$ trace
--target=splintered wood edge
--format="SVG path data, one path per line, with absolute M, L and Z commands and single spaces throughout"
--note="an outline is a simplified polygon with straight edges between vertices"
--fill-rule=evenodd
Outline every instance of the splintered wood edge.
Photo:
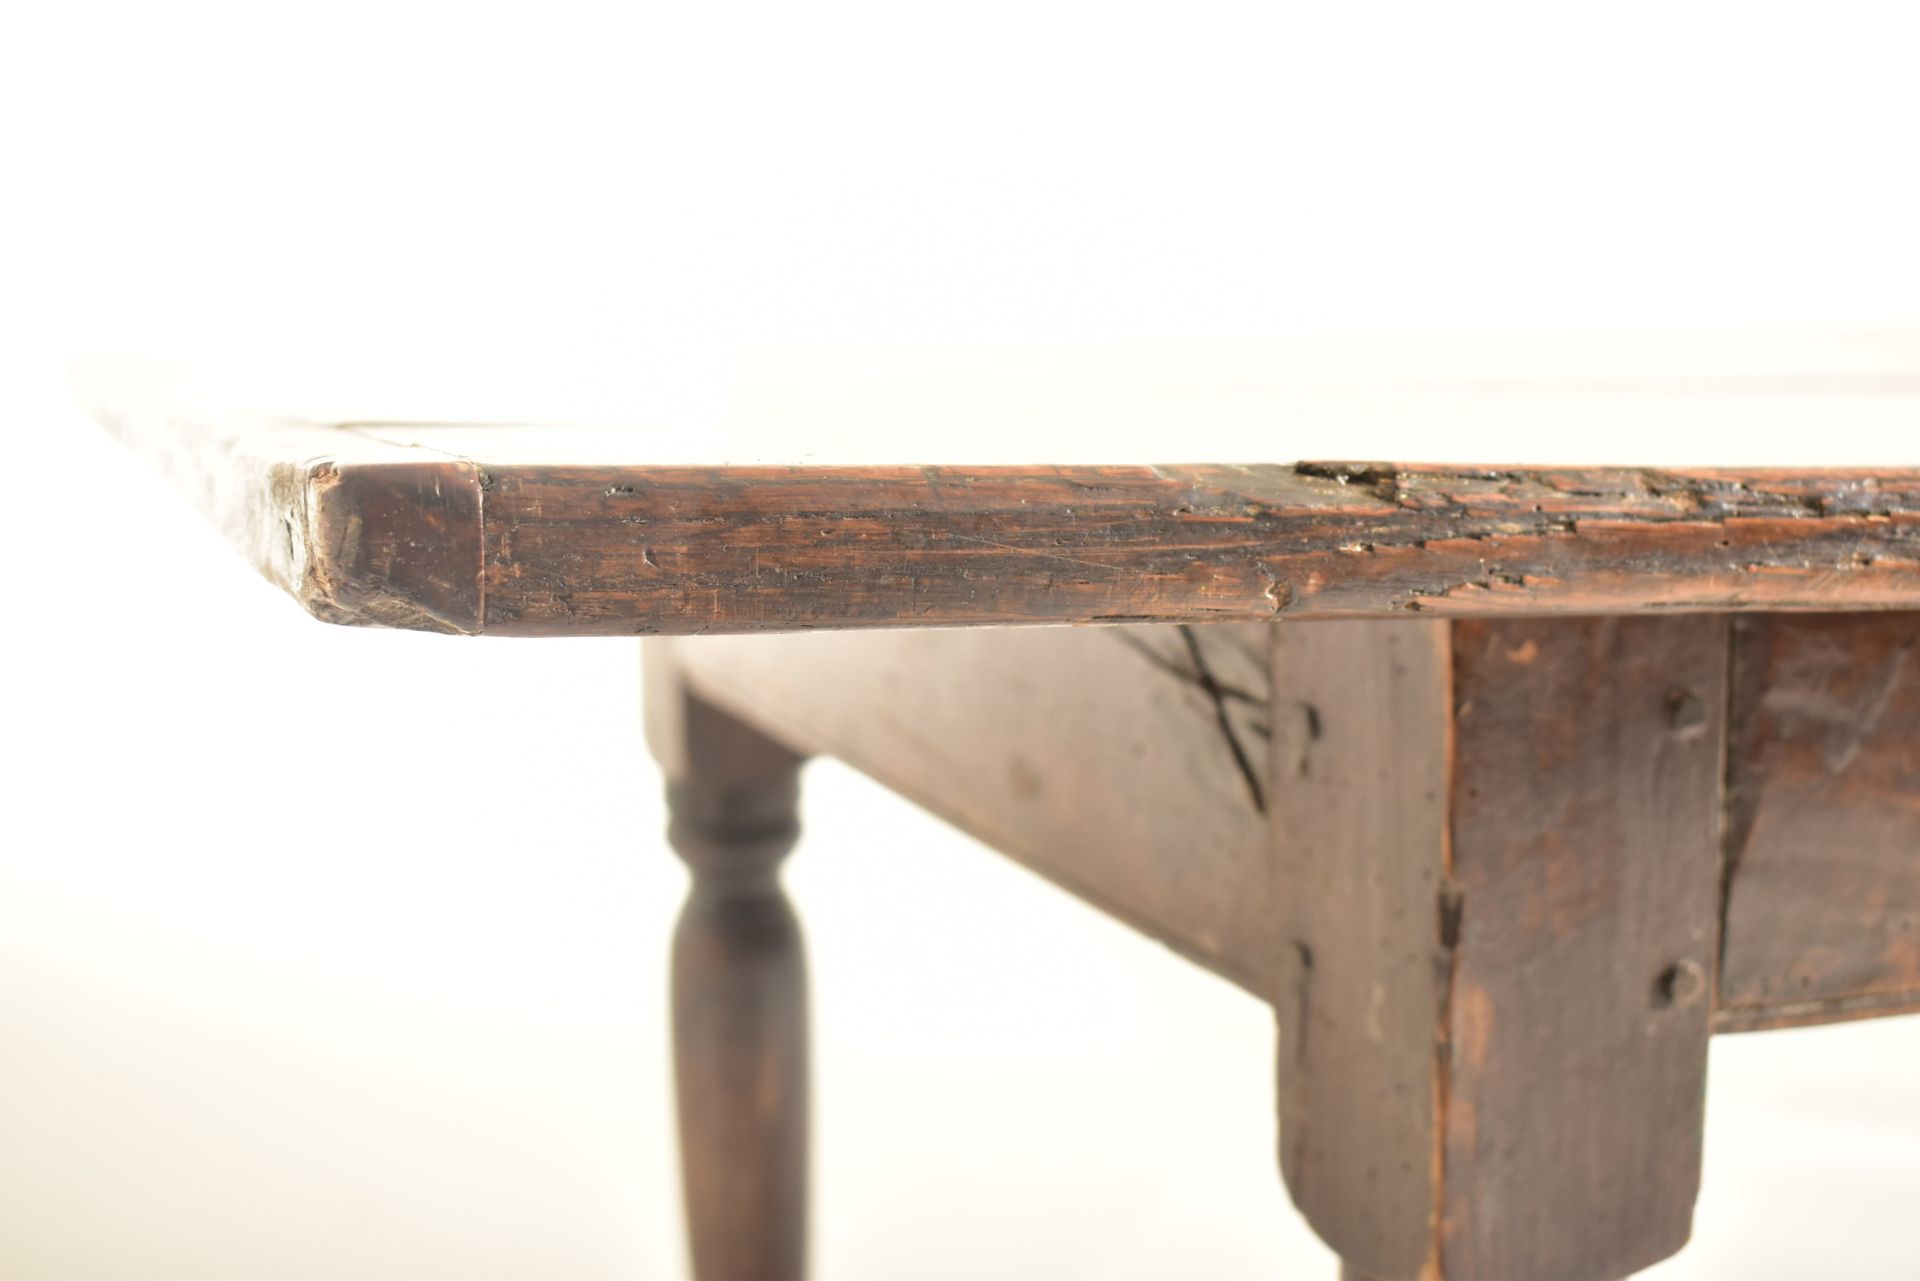
M 1345 463 L 1154 467 L 695 467 L 634 464 L 503 464 L 380 439 L 374 426 L 226 416 L 176 405 L 82 371 L 80 397 L 109 430 L 160 466 L 258 570 L 325 622 L 469 634 L 630 635 L 904 626 L 1525 615 L 1738 610 L 1882 610 L 1920 607 L 1920 470 L 1680 472 L 1614 468 L 1504 469 Z M 506 450 L 541 429 L 498 429 Z
M 175 410 L 131 396 L 119 378 L 89 377 L 84 370 L 76 382 L 85 407 L 114 435 L 154 463 L 202 512 L 255 569 L 324 622 L 477 634 L 484 614 L 481 574 L 481 497 L 478 470 L 472 462 L 385 443 L 349 430 L 298 421 L 237 417 L 190 409 Z

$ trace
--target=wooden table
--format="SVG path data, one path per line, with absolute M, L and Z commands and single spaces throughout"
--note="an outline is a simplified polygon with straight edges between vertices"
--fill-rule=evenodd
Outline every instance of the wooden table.
M 255 565 L 320 620 L 464 634 L 648 636 L 648 737 L 668 779 L 672 843 L 694 875 L 673 948 L 677 1078 L 694 1268 L 703 1277 L 793 1276 L 804 1269 L 808 1094 L 803 947 L 776 871 L 795 840 L 799 768 L 807 754 L 834 754 L 1273 1006 L 1279 1026 L 1280 1167 L 1296 1205 L 1356 1277 L 1621 1278 L 1683 1246 L 1698 1184 L 1708 1036 L 1920 1010 L 1920 655 L 1920 469 L 1806 463 L 1920 445 L 1920 340 L 1873 335 L 1818 340 L 1485 349 L 1356 343 L 1235 350 L 1240 382 L 1200 358 L 1155 382 L 1127 355 L 1093 360 L 1082 396 L 1036 393 L 1031 358 L 974 420 L 1040 457 L 1034 423 L 1071 410 L 1111 429 L 1074 447 L 1104 464 L 967 463 L 981 442 L 953 429 L 950 397 L 863 384 L 810 404 L 816 424 L 847 408 L 936 424 L 941 447 L 899 436 L 895 464 L 694 460 L 722 436 L 231 413 L 124 367 L 83 373 L 83 394 L 107 426 L 159 460 Z M 1175 457 L 1253 457 L 1196 452 L 1221 422 L 1364 442 L 1437 423 L 1434 454 L 1474 423 L 1552 458 L 1707 445 L 1791 456 L 1777 466 L 1124 465 L 1144 439 Z M 761 411 L 807 442 L 805 395 Z M 1531 373 L 1484 373 L 1518 353 Z

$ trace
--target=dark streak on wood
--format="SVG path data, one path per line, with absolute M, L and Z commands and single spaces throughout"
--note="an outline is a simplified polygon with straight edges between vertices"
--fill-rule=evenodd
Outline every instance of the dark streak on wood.
M 699 694 L 811 751 L 835 755 L 1109 914 L 1264 998 L 1273 992 L 1266 830 L 1217 720 L 1221 705 L 1201 689 L 1187 642 L 1173 626 L 1075 629 L 931 629 L 884 633 L 683 638 L 649 643 L 649 656 L 671 654 Z M 1225 700 L 1233 734 L 1251 767 L 1264 778 L 1268 628 L 1258 624 L 1195 627 L 1191 639 L 1219 688 L 1239 691 Z
M 1182 624 L 1178 629 L 1194 669 L 1196 683 L 1214 707 L 1215 719 L 1236 768 L 1246 785 L 1253 808 L 1262 814 L 1267 810 L 1260 775 L 1237 733 L 1225 693 L 1212 673 L 1200 641 L 1191 627 Z

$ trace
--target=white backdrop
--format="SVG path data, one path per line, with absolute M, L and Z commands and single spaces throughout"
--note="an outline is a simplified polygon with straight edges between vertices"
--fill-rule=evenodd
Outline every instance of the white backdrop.
M 676 384 L 710 347 L 748 339 L 1240 338 L 1327 331 L 1920 325 L 1917 27 L 1901 6 L 1508 8 L 979 6 L 867 7 L 13 4 L 0 14 L 0 400 L 10 450 L 3 501 L 5 823 L 0 825 L 0 1275 L 10 1277 L 671 1277 L 682 1272 L 664 1036 L 665 939 L 683 879 L 659 840 L 658 780 L 639 744 L 632 644 L 476 642 L 320 628 L 248 574 L 184 505 L 82 420 L 64 389 L 68 360 L 125 350 L 518 370 L 531 381 Z M 1267 1011 L 831 764 L 814 765 L 791 883 L 811 936 L 818 1083 L 816 1269 L 823 1277 L 1330 1277 L 1332 1263 L 1287 1205 L 1272 1164 L 1271 1029 Z M 1920 1019 L 1715 1042 L 1706 1184 L 1694 1247 L 1653 1274 L 1668 1278 L 1919 1276 Z

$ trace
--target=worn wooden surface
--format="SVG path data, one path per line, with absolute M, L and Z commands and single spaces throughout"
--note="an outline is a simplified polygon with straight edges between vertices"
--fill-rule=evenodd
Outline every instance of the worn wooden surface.
M 1292 1193 L 1314 1228 L 1359 1272 L 1384 1277 L 1619 1277 L 1665 1257 L 1685 1243 L 1697 1182 L 1717 905 L 1726 639 L 1719 618 L 1508 620 L 1419 627 L 1355 623 L 1276 631 L 1272 775 L 1282 930 L 1277 940 L 1292 992 L 1276 1003 L 1281 1021 L 1282 1164 Z
M 816 751 L 839 756 L 1017 859 L 1247 989 L 1276 1000 L 1288 989 L 1283 960 L 1270 946 L 1273 917 L 1291 895 L 1313 896 L 1267 866 L 1263 813 L 1271 787 L 1248 785 L 1247 772 L 1264 778 L 1272 721 L 1305 713 L 1285 700 L 1271 706 L 1270 676 L 1259 657 L 1275 631 L 1255 625 L 1065 629 L 950 629 L 823 636 L 710 638 L 672 643 L 692 680 L 710 697 Z M 1821 743 L 1842 741 L 1849 725 L 1865 730 L 1840 776 L 1825 774 L 1801 716 L 1809 696 L 1788 686 L 1767 696 L 1770 681 L 1792 681 L 1805 660 L 1768 667 L 1756 642 L 1744 644 L 1733 729 L 1727 952 L 1714 1025 L 1725 1031 L 1896 1012 L 1917 1004 L 1909 953 L 1916 878 L 1912 749 L 1903 638 L 1916 632 L 1909 615 L 1751 619 L 1740 634 L 1824 637 L 1828 677 L 1881 707 L 1857 717 L 1826 695 Z M 1417 725 L 1418 696 L 1352 671 L 1317 681 L 1354 705 L 1363 684 L 1380 700 L 1372 714 L 1397 726 L 1388 749 L 1404 755 L 1397 777 L 1414 778 L 1417 751 L 1437 770 L 1443 753 Z M 1315 808 L 1294 817 L 1303 840 L 1326 825 L 1337 839 L 1379 841 L 1422 821 L 1419 794 L 1388 801 Z M 1447 633 L 1444 620 L 1412 621 L 1381 633 L 1399 651 Z M 1874 670 L 1848 675 L 1833 637 L 1879 637 L 1858 658 Z M 1780 739 L 1768 699 L 1792 712 L 1786 742 Z M 1809 963 L 1827 976 L 1818 989 L 1799 986 Z
M 1738 1028 L 1825 1021 L 1920 1009 L 1920 615 L 1741 619 L 1734 624 L 1734 689 L 1724 949 L 1720 974 L 1721 1026 Z
M 1460 1276 L 1624 1276 L 1678 1249 L 1687 1239 L 1698 1182 L 1718 890 L 1726 645 L 1722 619 L 1459 624 L 1454 633 L 1456 742 L 1452 861 L 1459 900 L 1445 1125 L 1447 1154 L 1446 1253 Z
M 754 719 L 809 750 L 839 757 L 1031 868 L 1200 963 L 1263 995 L 1271 988 L 1266 852 L 1267 627 L 1229 625 L 1204 628 L 1159 627 L 898 632 L 784 637 L 701 638 L 652 643 L 650 666 L 672 659 L 702 697 Z
M 649 704 L 649 737 L 668 777 L 669 839 L 691 870 L 691 889 L 675 930 L 672 952 L 672 1010 L 681 1161 L 693 1273 L 705 1281 L 792 1281 L 804 1274 L 806 1256 L 809 1092 L 806 971 L 799 923 L 779 883 L 779 864 L 796 840 L 799 757 L 737 719 L 692 696 L 667 669 L 657 673 Z
M 1906 664 L 1914 633 L 1909 616 L 1685 617 L 1366 621 L 1260 626 L 949 630 L 657 641 L 701 695 L 805 749 L 836 754 L 1087 899 L 1275 1004 L 1282 1025 L 1281 1164 L 1307 1218 L 1359 1275 L 1622 1276 L 1684 1243 L 1697 1178 L 1706 1032 L 1907 1009 L 1917 702 Z M 1727 952 L 1714 990 L 1723 909 Z
M 1281 1033 L 1279 1088 L 1281 1166 L 1296 1203 L 1319 1235 L 1355 1269 L 1385 1277 L 1412 1277 L 1432 1253 L 1429 1226 L 1438 1204 L 1437 1127 L 1441 1111 L 1440 1062 L 1453 901 L 1447 862 L 1451 728 L 1449 624 L 1427 621 L 1389 626 L 1350 622 L 1287 630 L 1273 638 L 1275 732 L 1271 760 L 1273 874 L 1278 910 L 1269 941 L 1281 979 L 1275 1001 Z
M 703 1275 L 791 1275 L 804 1255 L 805 1006 L 800 935 L 773 872 L 792 835 L 792 746 L 840 755 L 1104 908 L 1275 1003 L 1282 1021 L 1282 1163 L 1295 1199 L 1356 1275 L 1621 1276 L 1683 1242 L 1695 1187 L 1706 1032 L 1920 1009 L 1915 800 L 1920 714 L 1911 611 L 1920 608 L 1920 469 L 1421 465 L 1370 462 L 1134 465 L 1152 453 L 1065 454 L 1037 436 L 1004 466 L 916 456 L 778 464 L 679 457 L 659 434 L 220 414 L 94 382 L 86 397 L 102 421 L 161 465 L 256 566 L 326 621 L 474 634 L 646 635 L 1090 622 L 1158 624 L 1086 631 L 901 631 L 855 637 L 693 642 L 651 715 L 694 888 L 675 943 L 677 1055 L 696 1269 Z M 1912 422 L 1920 347 L 1909 340 L 1782 376 L 1759 364 L 1724 380 L 1562 378 L 1535 385 L 1408 382 L 1383 403 L 1452 453 L 1450 427 L 1502 419 L 1607 451 L 1657 420 L 1677 440 L 1697 426 L 1793 425 L 1776 437 L 1837 448 L 1846 422 Z M 1349 388 L 1288 389 L 1273 404 L 1344 426 Z M 1179 386 L 1154 443 L 1200 441 Z M 938 422 L 951 405 L 915 394 L 893 402 L 901 423 Z
M 261 570 L 328 622 L 521 635 L 672 634 L 892 626 L 1114 621 L 1183 622 L 1694 610 L 1880 610 L 1920 605 L 1920 470 L 1524 468 L 1242 461 L 1251 465 L 888 465 L 690 465 L 659 462 L 667 436 L 518 427 L 467 428 L 220 417 L 108 379 L 88 384 L 95 414 L 174 476 Z M 1784 404 L 1827 404 L 1830 382 L 1756 381 Z M 1575 381 L 1541 399 L 1542 409 L 1609 402 L 1603 386 Z M 1708 413 L 1687 393 L 1669 396 L 1668 416 Z M 1184 423 L 1155 442 L 1177 457 L 1190 437 Z M 1033 456 L 1058 458 L 1065 445 L 1036 438 Z

